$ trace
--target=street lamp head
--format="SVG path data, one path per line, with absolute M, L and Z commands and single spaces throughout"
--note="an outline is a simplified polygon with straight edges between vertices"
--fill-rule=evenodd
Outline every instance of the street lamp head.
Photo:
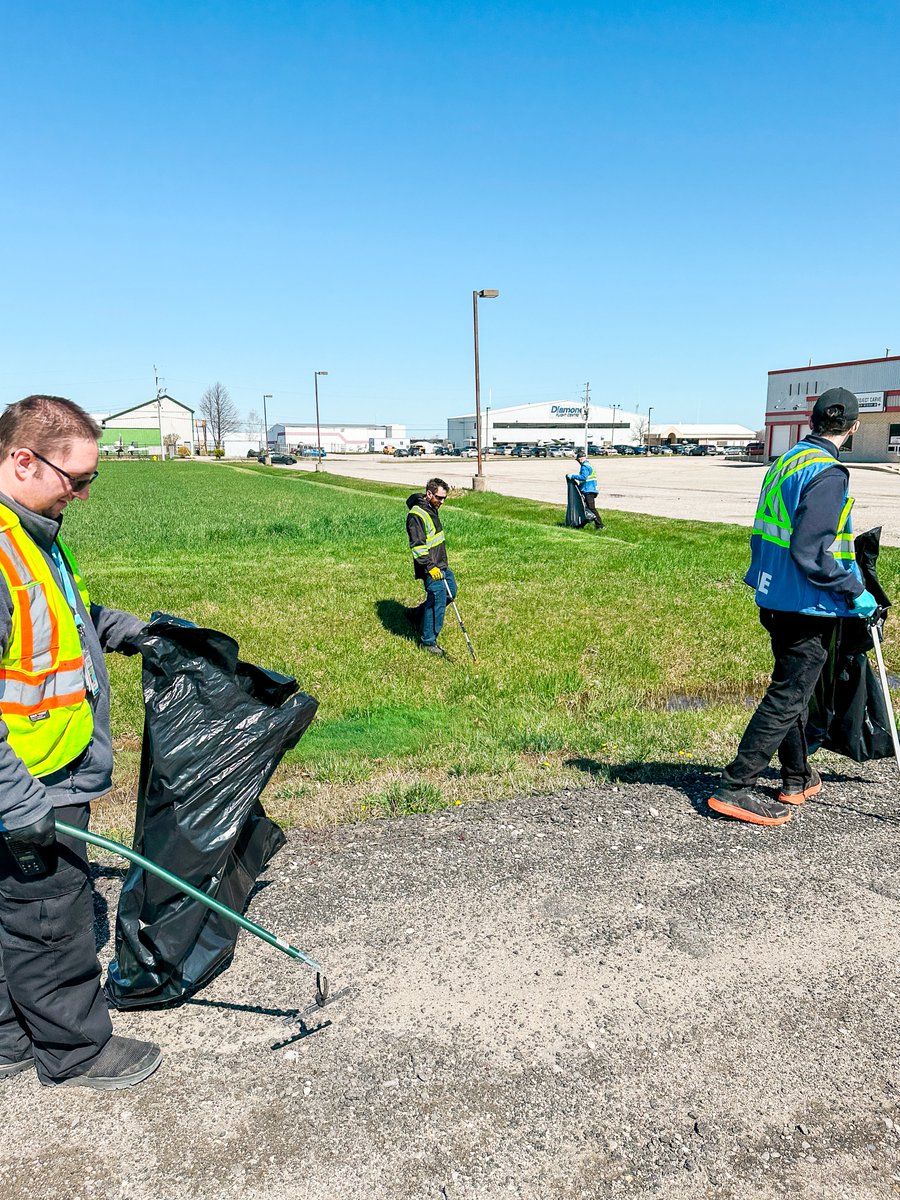
M 265 400 L 273 398 L 272 394 L 263 394 L 263 400 Z
M 319 376 L 327 376 L 329 372 L 327 371 L 316 371 L 315 374 Z
M 497 298 L 499 295 L 499 291 L 495 289 L 483 289 L 478 292 L 479 298 Z

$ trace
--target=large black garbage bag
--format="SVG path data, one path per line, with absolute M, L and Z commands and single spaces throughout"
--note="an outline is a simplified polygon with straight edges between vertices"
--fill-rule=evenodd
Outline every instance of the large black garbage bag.
M 141 638 L 145 718 L 134 849 L 239 912 L 243 911 L 261 869 L 286 840 L 280 829 L 266 817 L 258 798 L 284 753 L 296 744 L 316 713 L 317 700 L 299 691 L 297 681 L 238 660 L 238 644 L 224 634 L 156 612 Z M 230 965 L 239 929 L 232 923 L 138 867 L 132 865 L 123 884 L 116 921 L 116 955 L 108 971 L 107 993 L 119 1009 L 175 1004 L 199 989 Z
M 565 523 L 567 527 L 580 528 L 587 524 L 586 509 L 581 489 L 573 478 L 567 476 L 567 506 Z
M 893 746 L 888 715 L 880 682 L 869 662 L 868 653 L 873 647 L 872 635 L 868 623 L 859 617 L 837 620 L 829 649 L 829 655 L 810 704 L 807 731 L 809 750 L 825 748 L 860 762 L 893 756 Z M 856 559 L 867 587 L 881 608 L 887 609 L 891 603 L 877 577 L 876 566 L 880 543 L 881 526 L 859 535 L 854 541 Z

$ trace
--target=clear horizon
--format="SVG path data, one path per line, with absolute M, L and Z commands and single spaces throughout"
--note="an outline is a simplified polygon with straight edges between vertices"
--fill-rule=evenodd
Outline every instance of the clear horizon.
M 589 380 L 593 403 L 654 410 L 654 421 L 762 423 L 768 370 L 875 357 L 899 346 L 890 265 L 897 258 L 898 107 L 892 72 L 900 9 L 877 1 L 856 11 L 836 3 L 586 3 L 396 4 L 160 1 L 149 7 L 49 2 L 6 12 L 2 215 L 6 234 L 2 404 L 38 390 L 68 395 L 89 409 L 115 411 L 154 397 L 154 364 L 168 393 L 196 408 L 204 388 L 220 379 L 245 415 L 270 392 L 269 421 L 302 419 L 312 410 L 314 370 L 330 372 L 319 384 L 323 418 L 400 423 L 430 431 L 473 407 L 472 290 L 497 287 L 501 295 L 479 304 L 482 388 L 497 408 L 537 401 L 577 402 Z

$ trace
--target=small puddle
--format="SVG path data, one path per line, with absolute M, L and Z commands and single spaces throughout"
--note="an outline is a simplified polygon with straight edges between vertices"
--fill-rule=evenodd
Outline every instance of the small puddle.
M 672 712 L 698 710 L 704 710 L 714 706 L 725 704 L 736 704 L 746 708 L 753 709 L 758 704 L 759 698 L 750 695 L 720 694 L 713 696 L 674 694 L 665 699 L 664 710 Z

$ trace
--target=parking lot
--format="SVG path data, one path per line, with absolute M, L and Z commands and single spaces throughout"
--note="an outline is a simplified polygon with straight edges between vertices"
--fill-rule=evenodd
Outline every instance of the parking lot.
M 627 457 L 594 458 L 600 485 L 600 509 L 695 520 L 751 525 L 763 471 L 760 465 L 730 461 L 720 457 Z M 324 465 L 327 471 L 356 477 L 421 486 L 430 475 L 438 474 L 453 486 L 469 488 L 476 468 L 474 460 L 454 457 L 403 459 L 371 455 L 329 455 Z M 487 457 L 484 468 L 487 488 L 506 495 L 566 504 L 565 474 L 575 470 L 574 459 L 520 459 L 505 457 Z M 895 469 L 851 465 L 851 494 L 855 497 L 854 528 L 858 531 L 881 524 L 883 544 L 900 546 L 900 473 Z M 290 470 L 313 470 L 315 464 L 306 460 Z

